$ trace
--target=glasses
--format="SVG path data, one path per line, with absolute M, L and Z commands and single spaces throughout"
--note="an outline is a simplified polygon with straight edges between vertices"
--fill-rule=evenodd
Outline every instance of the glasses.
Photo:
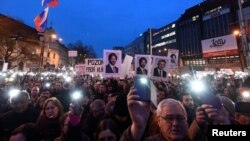
M 186 117 L 179 115 L 175 116 L 169 115 L 165 116 L 167 117 L 159 116 L 166 121 L 168 123 L 173 123 L 174 119 L 175 120 L 178 122 L 182 122 L 186 121 Z

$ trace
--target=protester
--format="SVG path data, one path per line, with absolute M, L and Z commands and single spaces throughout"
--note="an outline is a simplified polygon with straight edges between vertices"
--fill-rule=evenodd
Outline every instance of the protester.
M 44 102 L 43 108 L 38 119 L 36 123 L 37 129 L 39 131 L 39 135 L 38 136 L 40 140 L 53 140 L 61 134 L 61 124 L 63 117 L 63 108 L 60 101 L 56 98 L 55 97 L 51 97 Z
M 120 138 L 121 134 L 119 133 L 119 129 L 118 127 L 113 120 L 109 119 L 103 119 L 99 124 L 95 134 L 95 141 L 118 141 Z
M 157 88 L 155 97 L 158 102 L 158 107 L 154 107 L 147 102 L 140 100 L 136 94 L 136 90 L 130 88 L 133 84 L 133 79 L 127 76 L 124 78 L 103 78 L 87 75 L 74 76 L 74 74 L 66 73 L 62 75 L 50 72 L 46 76 L 39 74 L 22 77 L 14 82 L 1 84 L 0 95 L 1 99 L 0 110 L 0 141 L 7 141 L 9 140 L 14 141 L 27 139 L 35 141 L 42 140 L 71 141 L 108 140 L 166 140 L 170 141 L 174 139 L 198 141 L 207 141 L 208 125 L 250 125 L 249 101 L 249 78 L 244 79 L 224 75 L 214 79 L 214 76 L 208 77 L 202 77 L 201 80 L 207 82 L 206 88 L 213 88 L 213 90 L 208 92 L 218 96 L 220 104 L 218 109 L 216 103 L 206 104 L 199 102 L 199 96 L 190 91 L 189 85 L 191 78 L 173 77 L 167 80 L 153 80 L 154 84 Z M 29 95 L 16 96 L 12 95 L 10 102 L 8 93 L 12 87 L 25 86 L 32 95 L 34 106 L 30 102 Z M 81 92 L 83 100 L 79 104 L 76 109 L 72 108 L 72 92 L 77 90 Z M 47 84 L 48 81 L 52 85 L 49 87 L 42 86 L 40 95 L 31 91 L 42 84 Z M 65 75 L 72 78 L 70 82 L 66 82 Z M 58 100 L 52 100 L 51 96 L 56 96 Z M 113 129 L 113 123 L 118 127 Z M 41 113 L 38 119 L 38 110 Z M 119 133 L 123 134 L 121 139 Z M 64 115 L 62 111 L 67 112 Z M 63 103 L 61 107 L 59 103 Z
M 237 103 L 236 104 L 236 108 L 235 119 L 237 123 L 237 124 L 242 125 L 250 125 L 250 102 L 239 102 Z
M 105 103 L 104 101 L 100 99 L 97 99 L 91 103 L 90 107 L 90 111 L 89 115 L 85 115 L 85 117 L 82 122 L 81 125 L 84 132 L 92 141 L 94 139 L 94 135 L 95 131 L 98 126 L 100 122 L 105 116 Z
M 185 93 L 181 96 L 180 100 L 186 111 L 188 116 L 188 122 L 189 126 L 193 121 L 195 116 L 195 110 L 196 112 L 195 108 L 197 107 L 195 107 L 193 99 L 191 95 L 187 93 Z
M 148 137 L 144 140 L 165 140 L 171 141 L 176 140 L 181 140 L 185 141 L 188 140 L 187 134 L 188 126 L 187 119 L 187 115 L 185 109 L 179 101 L 169 98 L 171 99 L 166 99 L 161 101 L 158 105 L 157 110 L 157 119 L 160 130 L 160 133 L 153 136 Z M 143 135 L 145 131 L 146 124 L 148 120 L 150 114 L 149 107 L 149 103 L 141 101 L 140 101 L 135 89 L 132 89 L 129 94 L 128 97 L 128 106 L 130 114 L 132 121 L 132 125 L 124 133 L 121 140 L 127 140 L 131 141 L 136 140 L 143 140 Z
M 28 92 L 18 91 L 14 97 L 13 95 L 10 99 L 10 102 L 11 110 L 7 112 L 0 116 L 0 140 L 3 141 L 4 141 L 9 138 L 10 135 L 13 130 L 19 126 L 26 123 L 35 122 L 38 116 L 38 114 L 34 108 L 33 107 L 29 102 L 30 98 Z M 15 92 L 10 92 L 13 93 Z
M 189 128 L 189 138 L 193 141 L 206 141 L 207 139 L 207 135 L 208 125 L 231 125 L 235 124 L 235 122 L 233 118 L 234 112 L 235 114 L 235 109 L 234 102 L 228 98 L 226 97 L 220 97 L 222 103 L 222 107 L 219 109 L 214 108 L 213 105 L 206 104 L 202 104 L 202 105 L 197 107 L 196 110 L 196 114 L 195 118 Z
M 33 105 L 35 105 L 36 102 L 38 97 L 39 97 L 40 90 L 39 87 L 36 86 L 32 88 L 31 91 L 30 96 L 30 100 Z

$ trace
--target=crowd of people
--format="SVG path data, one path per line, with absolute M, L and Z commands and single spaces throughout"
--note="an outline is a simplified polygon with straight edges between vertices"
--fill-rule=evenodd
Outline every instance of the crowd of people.
M 133 78 L 110 78 L 100 79 L 99 77 L 83 76 L 71 76 L 71 81 L 67 81 L 61 77 L 55 75 L 46 77 L 49 79 L 42 79 L 39 74 L 30 76 L 26 75 L 18 78 L 18 81 L 1 84 L 0 95 L 0 140 L 3 141 L 115 141 L 119 140 L 124 141 L 138 141 L 142 140 L 153 141 L 207 141 L 206 131 L 207 132 L 208 125 L 250 125 L 250 103 L 241 95 L 245 92 L 250 92 L 250 77 L 243 79 L 237 79 L 232 76 L 216 79 L 210 76 L 202 79 L 206 87 L 206 91 L 200 91 L 201 94 L 211 94 L 219 99 L 221 105 L 219 108 L 211 103 L 205 103 L 201 101 L 199 95 L 189 86 L 191 79 L 179 79 L 173 82 L 169 81 L 151 80 L 157 89 L 156 93 L 157 97 L 157 107 L 148 101 L 142 101 L 137 93 L 140 90 L 133 88 Z

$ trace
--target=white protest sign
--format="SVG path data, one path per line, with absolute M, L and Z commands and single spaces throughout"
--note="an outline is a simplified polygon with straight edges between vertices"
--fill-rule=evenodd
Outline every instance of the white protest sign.
M 125 78 L 127 74 L 128 76 L 130 73 L 130 69 L 133 58 L 132 56 L 126 55 L 122 65 L 121 66 L 121 77 L 124 77 Z
M 85 73 L 88 74 L 102 74 L 103 72 L 103 59 L 101 58 L 99 59 L 85 59 Z
M 4 63 L 3 66 L 2 72 L 3 71 L 7 71 L 8 67 L 8 63 Z
M 77 57 L 77 51 L 71 50 L 72 51 L 68 51 L 68 57 Z

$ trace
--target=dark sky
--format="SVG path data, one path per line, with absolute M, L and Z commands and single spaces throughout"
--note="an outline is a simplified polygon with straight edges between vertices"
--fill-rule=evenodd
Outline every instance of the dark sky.
M 93 46 L 95 51 L 99 57 L 102 57 L 102 49 L 110 49 L 114 46 L 125 46 L 149 28 L 159 28 L 169 23 L 174 21 L 184 13 L 185 9 L 189 8 L 201 2 L 203 0 L 59 0 L 59 5 L 54 8 L 50 8 L 49 13 L 49 23 L 56 31 L 59 36 L 63 39 L 63 43 L 66 44 L 80 40 L 85 44 Z M 34 27 L 33 19 L 44 9 L 41 5 L 41 0 L 0 0 L 0 13 L 22 21 L 29 26 Z

